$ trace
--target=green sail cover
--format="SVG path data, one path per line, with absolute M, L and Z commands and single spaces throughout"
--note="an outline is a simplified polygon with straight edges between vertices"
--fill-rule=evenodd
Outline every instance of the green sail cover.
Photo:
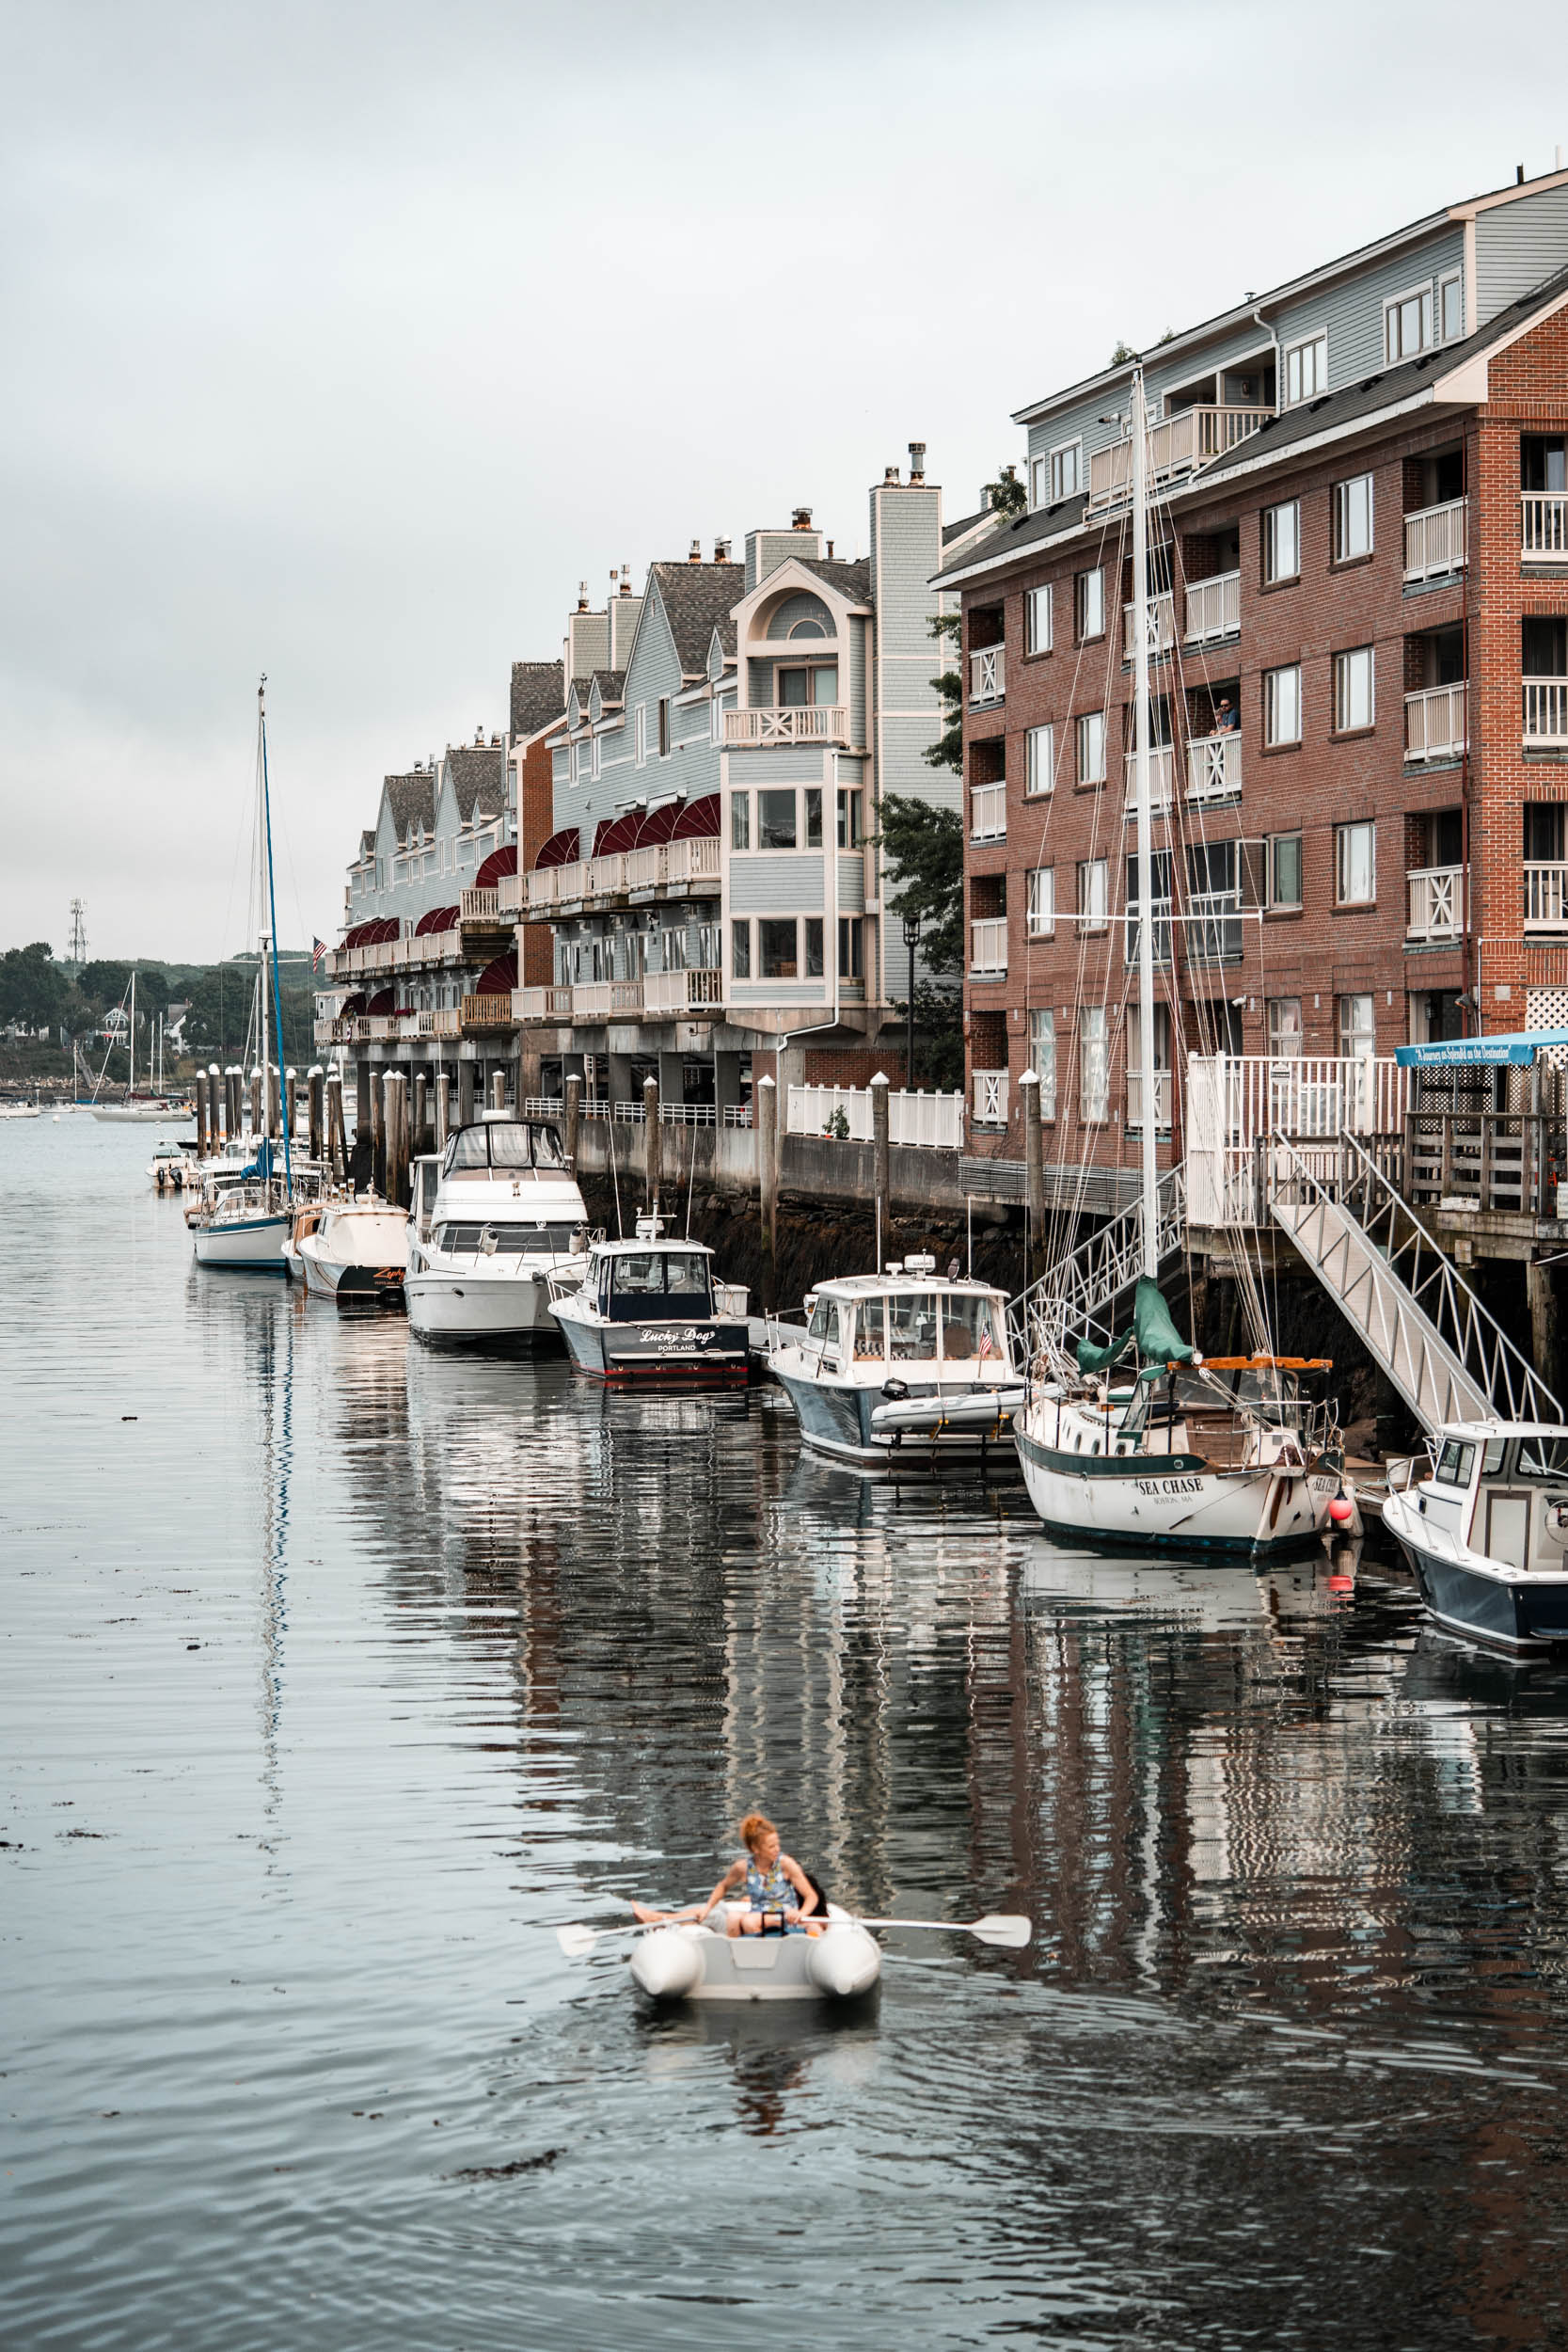
M 1132 1325 L 1104 1347 L 1080 1341 L 1075 1349 L 1080 1371 L 1088 1375 L 1112 1368 L 1134 1344 L 1145 1364 L 1144 1377 L 1156 1376 L 1171 1362 L 1192 1363 L 1196 1352 L 1180 1336 L 1157 1282 L 1145 1276 L 1137 1282 Z

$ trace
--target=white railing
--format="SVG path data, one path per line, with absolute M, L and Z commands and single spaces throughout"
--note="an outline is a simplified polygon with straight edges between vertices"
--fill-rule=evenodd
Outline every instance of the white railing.
M 317 1019 L 313 1025 L 313 1039 L 316 1045 L 325 1045 L 339 1041 L 341 1033 L 341 1021 L 336 1019 Z
M 971 839 L 976 843 L 1004 839 L 1006 834 L 1006 789 L 1005 782 L 973 786 L 971 792 Z
M 1174 750 L 1170 745 L 1150 746 L 1148 756 L 1150 802 L 1153 813 L 1166 812 L 1171 806 L 1174 790 Z M 1135 754 L 1128 753 L 1125 758 L 1125 815 L 1130 820 L 1136 817 L 1136 792 Z
M 455 1038 L 461 1035 L 461 1013 L 457 1007 L 420 1011 L 417 1017 L 417 1034 L 422 1038 Z
M 1523 682 L 1523 734 L 1525 742 L 1568 746 L 1568 677 L 1527 678 Z
M 521 913 L 526 901 L 526 889 L 527 876 L 520 872 L 501 877 L 498 886 L 498 902 L 501 914 Z
M 1407 871 L 1407 940 L 1419 941 L 1452 938 L 1463 933 L 1465 918 L 1465 869 L 1459 866 Z
M 1405 516 L 1403 580 L 1410 584 L 1457 571 L 1465 567 L 1467 501 L 1463 498 Z
M 721 1122 L 725 1128 L 749 1129 L 753 1125 L 752 1105 L 747 1104 L 725 1105 Z
M 1170 648 L 1175 641 L 1174 593 L 1168 590 L 1151 596 L 1147 600 L 1146 611 L 1148 652 L 1152 656 L 1158 656 Z M 1129 603 L 1123 606 L 1123 660 L 1131 663 L 1134 653 L 1134 604 Z
M 717 879 L 720 873 L 721 845 L 717 835 L 701 835 L 673 841 L 668 847 L 667 882 L 673 887 L 702 880 Z
M 1521 495 L 1521 542 L 1523 553 L 1540 562 L 1568 562 L 1568 492 L 1526 492 Z
M 891 1143 L 958 1151 L 963 1142 L 965 1102 L 961 1091 L 949 1094 L 889 1089 L 889 1137 Z M 792 1085 L 787 1089 L 786 1132 L 816 1136 L 826 1132 L 839 1110 L 843 1112 L 849 1140 L 871 1141 L 873 1135 L 871 1089 Z
M 843 706 L 778 706 L 727 709 L 724 714 L 724 742 L 727 747 L 802 743 L 848 742 L 847 707 Z
M 970 702 L 974 705 L 989 703 L 1003 699 L 1006 692 L 1006 650 L 1004 645 L 997 644 L 970 653 Z
M 1187 799 L 1193 802 L 1227 798 L 1242 792 L 1242 739 L 1238 730 L 1233 729 L 1214 735 L 1189 740 Z
M 572 990 L 572 1015 L 575 1020 L 601 1020 L 616 1015 L 641 1011 L 645 981 L 640 978 L 621 978 L 598 982 L 575 985 Z
M 400 964 L 416 967 L 425 964 L 462 960 L 461 928 L 454 927 L 446 932 L 413 937 L 397 944 L 398 953 L 395 960 Z
M 1405 758 L 1409 763 L 1455 758 L 1464 753 L 1466 743 L 1467 685 L 1464 682 L 1407 693 L 1405 697 Z
M 460 895 L 460 920 L 466 922 L 496 921 L 500 914 L 499 889 L 493 888 L 467 888 Z
M 1128 1130 L 1141 1130 L 1143 1118 L 1143 1098 L 1142 1071 L 1129 1067 L 1126 1075 L 1127 1095 L 1126 1126 Z M 1171 1073 L 1168 1069 L 1157 1068 L 1155 1073 L 1155 1122 L 1157 1130 L 1168 1130 L 1171 1122 Z
M 1276 1131 L 1299 1137 L 1335 1139 L 1343 1132 L 1400 1134 L 1410 1101 L 1410 1074 L 1391 1057 L 1248 1057 L 1227 1058 L 1228 1141 L 1234 1146 L 1249 1147 L 1256 1136 Z
M 569 985 L 553 984 L 520 988 L 513 992 L 514 1020 L 518 1021 L 566 1021 L 573 1016 L 573 991 Z
M 977 1126 L 1006 1127 L 1008 1116 L 1008 1073 L 1004 1070 L 975 1071 L 972 1073 L 973 1094 L 973 1120 Z
M 628 851 L 625 860 L 625 886 L 631 893 L 654 889 L 665 881 L 667 845 L 656 845 Z
M 625 890 L 626 859 L 624 853 L 610 853 L 594 857 L 588 865 L 585 895 L 594 898 L 618 895 Z
M 661 1101 L 659 1106 L 659 1120 L 661 1125 L 714 1127 L 717 1122 L 716 1105 L 711 1103 L 677 1103 Z
M 709 1009 L 722 1004 L 722 973 L 717 969 L 696 968 L 647 975 L 642 983 L 644 1009 L 649 1013 L 680 1014 L 694 1009 Z
M 976 920 L 971 923 L 972 943 L 971 970 L 974 976 L 1005 975 L 1007 968 L 1007 922 L 1006 917 Z
M 1274 411 L 1268 408 L 1224 405 L 1201 405 L 1188 408 L 1149 428 L 1147 435 L 1148 477 L 1151 488 L 1211 461 L 1258 431 Z M 1132 438 L 1130 434 L 1123 440 L 1090 455 L 1088 506 L 1092 510 L 1132 496 Z
M 1185 643 L 1199 645 L 1240 633 L 1240 570 L 1192 582 L 1187 586 Z
M 1525 926 L 1537 930 L 1568 931 L 1568 864 L 1559 863 L 1528 862 L 1524 866 Z
M 524 1099 L 521 1107 L 521 1115 L 525 1118 L 554 1120 L 563 1118 L 565 1106 L 563 1098 L 529 1097 Z

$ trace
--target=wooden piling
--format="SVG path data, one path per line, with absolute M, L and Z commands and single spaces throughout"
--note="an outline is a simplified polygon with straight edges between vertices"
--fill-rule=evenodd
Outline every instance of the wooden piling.
M 504 1110 L 506 1105 L 506 1080 L 504 1069 L 498 1069 L 492 1073 L 490 1084 L 490 1106 L 499 1112 Z
M 334 1176 L 340 1183 L 346 1179 L 347 1152 L 342 1099 L 341 1073 L 335 1069 L 326 1074 L 325 1085 L 325 1152 Z
M 409 1131 L 406 1074 L 399 1070 L 386 1073 L 386 1198 L 395 1206 L 408 1205 Z
M 426 1137 L 428 1080 L 423 1071 L 415 1073 L 412 1082 L 412 1113 L 409 1143 L 410 1158 L 418 1157 L 427 1150 Z
M 662 1131 L 659 1114 L 659 1090 L 657 1079 L 650 1075 L 643 1083 L 645 1204 L 649 1215 L 657 1215 L 661 1186 L 661 1146 Z
M 206 1158 L 208 1150 L 208 1091 L 205 1073 L 198 1071 L 194 1089 L 194 1105 L 196 1123 L 196 1155 L 198 1160 Z
M 451 1079 L 450 1073 L 443 1070 L 438 1073 L 436 1080 L 436 1147 L 437 1152 L 444 1152 L 451 1124 Z
M 384 1197 L 386 1192 L 386 1136 L 385 1117 L 386 1104 L 385 1082 L 388 1073 L 373 1072 L 371 1091 L 372 1188 Z
M 765 1074 L 754 1089 L 761 1235 L 761 1294 L 764 1314 L 777 1311 L 777 1185 L 776 1113 L 777 1089 L 772 1077 Z
M 253 1142 L 259 1144 L 262 1134 L 262 1073 L 257 1065 L 252 1069 L 249 1085 L 250 1099 L 249 1104 L 250 1132 Z
M 1531 1352 L 1534 1368 L 1543 1380 L 1555 1391 L 1558 1385 L 1558 1347 L 1559 1330 L 1556 1296 L 1550 1266 L 1530 1260 L 1526 1265 L 1526 1287 L 1531 1325 Z
M 474 1123 L 476 1107 L 476 1064 L 467 1059 L 460 1061 L 458 1067 L 458 1122 L 461 1127 Z
M 321 1161 L 325 1156 L 325 1073 L 320 1065 L 313 1065 L 308 1074 L 308 1154 L 312 1160 Z
M 372 1106 L 374 1097 L 373 1075 L 370 1063 L 363 1057 L 356 1065 L 356 1141 L 373 1132 L 375 1113 Z
M 225 1073 L 226 1111 L 226 1140 L 233 1142 L 241 1134 L 242 1122 L 241 1114 L 243 1073 L 237 1065 L 229 1065 Z
M 221 1073 L 216 1064 L 213 1063 L 208 1067 L 209 1104 L 209 1149 L 214 1155 L 219 1150 Z
M 872 1077 L 869 1089 L 871 1102 L 873 1156 L 873 1185 L 879 1272 L 885 1244 L 891 1233 L 890 1159 L 890 1085 L 885 1073 L 879 1072 Z
M 578 1075 L 569 1075 L 564 1082 L 564 1149 L 568 1166 L 575 1173 L 579 1141 L 582 1080 Z
M 292 1067 L 285 1070 L 283 1077 L 283 1094 L 284 1100 L 283 1131 L 292 1147 L 297 1136 L 297 1101 L 298 1086 L 297 1072 Z

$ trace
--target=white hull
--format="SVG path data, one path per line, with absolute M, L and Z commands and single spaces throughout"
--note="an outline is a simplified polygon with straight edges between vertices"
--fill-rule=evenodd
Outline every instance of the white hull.
M 421 1336 L 449 1339 L 558 1339 L 559 1329 L 551 1314 L 549 1282 L 544 1272 L 495 1275 L 469 1269 L 459 1272 L 423 1270 L 406 1277 L 404 1288 L 410 1327 Z
M 21 1104 L 0 1104 L 0 1120 L 33 1120 L 41 1117 L 40 1106 Z
M 1214 1470 L 1188 1459 L 1146 1455 L 1115 1464 L 1082 1459 L 1078 1468 L 1040 1442 L 1022 1418 L 1014 1431 L 1022 1475 L 1035 1510 L 1048 1528 L 1069 1536 L 1175 1550 L 1257 1550 L 1307 1542 L 1330 1532 L 1329 1507 L 1342 1489 L 1339 1476 L 1332 1470 L 1270 1465 L 1240 1470 Z M 1332 1532 L 1358 1534 L 1359 1522 Z
M 293 1246 L 293 1258 L 304 1273 L 308 1293 L 348 1302 L 402 1304 L 407 1257 L 408 1227 L 402 1211 L 374 1201 L 325 1203 L 318 1212 L 308 1212 L 308 1228 Z
M 821 1935 L 730 1936 L 706 1925 L 689 1924 L 657 1929 L 637 1940 L 631 1957 L 631 1973 L 640 1989 L 654 1998 L 747 2004 L 780 2000 L 853 1999 L 867 1994 L 879 1980 L 880 1949 L 868 1931 L 834 1908 Z
M 190 1118 L 190 1105 L 182 1104 L 160 1102 L 147 1104 L 91 1105 L 91 1115 L 98 1121 L 107 1123 L 142 1122 L 155 1122 L 166 1125 Z
M 288 1263 L 284 1255 L 292 1226 L 290 1215 L 283 1214 L 196 1227 L 193 1233 L 196 1261 L 203 1265 L 234 1270 L 261 1270 L 288 1273 Z

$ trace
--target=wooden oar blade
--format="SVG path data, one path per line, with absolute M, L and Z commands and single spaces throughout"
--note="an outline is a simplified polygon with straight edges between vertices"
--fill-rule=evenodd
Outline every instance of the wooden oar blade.
M 993 1946 L 1015 1948 L 1022 1947 L 1028 1944 L 1034 1932 L 1032 1921 L 1024 1915 L 990 1915 L 974 1923 L 969 1931 L 980 1940 Z
M 557 1928 L 558 1942 L 563 1954 L 569 1958 L 583 1957 L 593 1949 L 598 1939 L 597 1931 L 584 1924 L 577 1923 Z

